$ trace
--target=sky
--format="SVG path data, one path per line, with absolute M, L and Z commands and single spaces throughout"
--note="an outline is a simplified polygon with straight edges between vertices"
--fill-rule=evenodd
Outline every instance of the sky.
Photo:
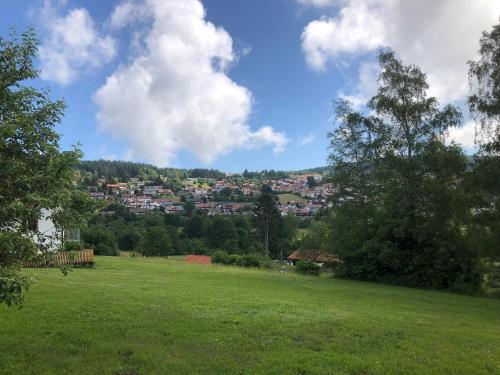
M 500 0 L 423 0 L 419 1 L 393 0 L 122 0 L 97 1 L 69 0 L 3 1 L 0 16 L 0 35 L 6 36 L 12 26 L 20 32 L 32 25 L 41 41 L 36 63 L 41 75 L 33 85 L 50 88 L 52 99 L 63 98 L 69 107 L 57 129 L 62 135 L 61 145 L 64 150 L 79 142 L 86 159 L 130 160 L 181 168 L 214 168 L 231 172 L 266 169 L 296 170 L 325 165 L 328 154 L 327 132 L 334 128 L 332 101 L 342 98 L 348 99 L 360 110 L 376 92 L 378 69 L 376 57 L 380 48 L 391 47 L 405 64 L 416 64 L 428 75 L 429 93 L 443 105 L 453 103 L 464 111 L 463 126 L 449 130 L 448 140 L 460 143 L 469 154 L 474 150 L 474 124 L 467 112 L 465 100 L 468 93 L 467 61 L 476 58 L 480 34 L 499 21 Z

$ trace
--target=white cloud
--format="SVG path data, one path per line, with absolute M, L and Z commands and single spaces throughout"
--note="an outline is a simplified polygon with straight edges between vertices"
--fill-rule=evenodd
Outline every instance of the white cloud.
M 132 2 L 126 1 L 119 4 L 114 8 L 112 13 L 109 19 L 110 26 L 114 29 L 119 29 L 124 27 L 130 22 L 137 16 L 136 11 L 142 11 L 142 8 L 135 7 Z
M 140 52 L 136 51 L 130 63 L 117 69 L 95 93 L 94 100 L 98 108 L 98 120 L 101 129 L 130 143 L 130 155 L 161 165 L 171 165 L 179 151 L 186 150 L 204 162 L 209 163 L 219 156 L 236 149 L 254 149 L 265 145 L 272 146 L 275 153 L 282 152 L 287 142 L 285 135 L 266 126 L 253 132 L 248 124 L 248 118 L 251 111 L 253 99 L 250 91 L 231 80 L 227 74 L 227 69 L 237 58 L 230 35 L 223 29 L 206 21 L 204 8 L 199 0 L 146 0 L 139 2 L 126 2 L 121 11 L 115 9 L 109 23 L 116 28 L 138 23 L 138 18 L 148 18 L 146 29 L 132 31 L 141 38 L 141 43 L 144 47 Z
M 439 1 L 429 0 L 414 1 L 392 0 L 341 0 L 329 2 L 338 4 L 341 8 L 338 14 L 326 14 L 321 18 L 308 24 L 302 33 L 302 46 L 307 62 L 312 69 L 320 71 L 325 69 L 329 62 L 338 62 L 348 58 L 356 57 L 389 45 L 407 63 L 417 64 L 428 75 L 431 95 L 437 96 L 443 102 L 461 100 L 467 93 L 467 61 L 475 56 L 481 31 L 490 29 L 493 24 L 497 22 L 500 11 L 500 2 L 489 0 L 443 0 Z M 301 2 L 317 3 L 312 0 L 297 0 Z
M 298 3 L 302 5 L 308 6 L 319 7 L 325 7 L 333 5 L 336 1 L 337 0 L 297 0 Z
M 359 53 L 373 50 L 384 44 L 386 31 L 381 19 L 373 16 L 372 11 L 366 4 L 357 4 L 344 7 L 340 10 L 339 17 L 335 18 L 329 18 L 323 17 L 308 24 L 302 34 L 302 47 L 305 54 L 308 65 L 315 70 L 321 71 L 325 69 L 328 61 L 335 59 L 340 53 Z
M 111 60 L 116 54 L 115 41 L 109 36 L 102 36 L 97 29 L 92 18 L 85 8 L 77 8 L 69 10 L 66 15 L 60 15 L 60 6 L 54 6 L 50 1 L 46 0 L 43 5 L 40 18 L 44 35 L 40 49 L 41 69 L 41 78 L 48 80 L 52 80 L 64 85 L 68 84 L 74 81 L 82 71 L 97 67 Z
M 243 136 L 245 143 L 242 147 L 250 149 L 254 149 L 259 148 L 264 145 L 273 145 L 273 153 L 278 154 L 284 152 L 286 144 L 288 143 L 288 139 L 286 137 L 283 133 L 276 132 L 272 127 L 268 126 L 264 126 L 254 132 L 246 132 Z
M 460 127 L 453 127 L 448 129 L 448 134 L 446 138 L 447 143 L 449 144 L 453 141 L 458 144 L 462 145 L 468 152 L 473 152 L 475 147 L 474 140 L 475 142 L 475 133 L 476 125 L 474 121 L 467 121 L 466 124 Z
M 355 89 L 350 94 L 346 94 L 343 89 L 339 91 L 338 96 L 342 99 L 348 100 L 352 104 L 354 109 L 358 110 L 365 106 L 372 96 L 376 94 L 378 86 L 377 80 L 380 70 L 380 66 L 373 61 L 365 61 L 360 64 L 358 72 L 358 80 Z
M 300 139 L 299 140 L 300 145 L 305 146 L 310 144 L 315 140 L 315 136 L 311 133 L 305 136 Z

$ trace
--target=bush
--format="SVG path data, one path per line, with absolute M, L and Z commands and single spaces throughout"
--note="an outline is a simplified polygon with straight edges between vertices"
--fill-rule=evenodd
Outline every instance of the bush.
M 239 265 L 245 267 L 254 267 L 267 268 L 271 268 L 272 264 L 271 260 L 268 258 L 260 254 L 254 253 L 252 254 L 248 254 L 241 256 L 241 260 Z
M 202 240 L 198 239 L 187 239 L 182 241 L 181 248 L 182 248 L 184 253 L 186 254 L 201 255 L 208 255 L 209 251 L 209 250 L 204 244 Z
M 83 240 L 88 247 L 93 247 L 96 255 L 118 255 L 118 250 L 116 240 L 113 234 L 109 229 L 102 227 L 96 226 L 92 226 L 82 230 L 82 236 Z
M 258 254 L 256 254 L 257 257 L 259 261 L 259 266 L 262 268 L 271 268 L 273 263 L 272 260 L 262 255 Z
M 117 256 L 118 254 L 118 249 L 116 245 L 116 243 L 108 243 L 100 242 L 102 243 L 98 243 L 95 247 L 95 253 L 96 255 Z
M 212 255 L 212 263 L 226 264 L 230 264 L 230 258 L 227 252 L 220 250 L 216 250 Z
M 246 267 L 260 267 L 261 263 L 261 256 L 256 254 L 246 254 L 241 257 L 241 266 Z
M 299 260 L 295 268 L 296 272 L 303 274 L 318 276 L 320 275 L 320 266 L 314 262 L 309 260 Z
M 79 242 L 70 241 L 66 242 L 65 242 L 63 247 L 63 251 L 79 251 L 83 249 L 83 245 Z
M 242 256 L 235 254 L 233 254 L 229 256 L 229 264 L 234 265 L 241 265 L 242 261 Z
M 229 255 L 226 251 L 220 250 L 216 250 L 212 255 L 212 263 L 216 263 L 228 265 L 236 265 L 244 267 L 270 267 L 270 260 L 258 254 L 251 254 L 239 255 L 235 254 Z

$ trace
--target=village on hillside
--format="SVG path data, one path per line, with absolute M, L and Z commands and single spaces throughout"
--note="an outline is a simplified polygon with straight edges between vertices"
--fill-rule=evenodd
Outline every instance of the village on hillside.
M 143 214 L 156 209 L 167 214 L 184 213 L 184 202 L 193 202 L 196 210 L 210 215 L 223 214 L 229 215 L 236 214 L 251 214 L 254 200 L 260 192 L 263 185 L 269 186 L 279 199 L 277 206 L 282 216 L 291 215 L 301 218 L 306 218 L 314 215 L 318 210 L 329 206 L 328 199 L 334 192 L 334 188 L 331 182 L 324 181 L 323 174 L 316 174 L 293 174 L 286 178 L 281 178 L 258 180 L 226 174 L 225 178 L 205 178 L 189 177 L 181 182 L 181 187 L 174 190 L 168 187 L 168 181 L 170 177 L 160 176 L 155 182 L 164 182 L 161 185 L 135 177 L 119 182 L 111 182 L 101 178 L 97 179 L 96 184 L 86 187 L 91 197 L 96 200 L 103 200 L 110 204 L 115 203 L 122 203 L 131 214 Z M 109 209 L 105 209 L 103 213 L 113 213 Z

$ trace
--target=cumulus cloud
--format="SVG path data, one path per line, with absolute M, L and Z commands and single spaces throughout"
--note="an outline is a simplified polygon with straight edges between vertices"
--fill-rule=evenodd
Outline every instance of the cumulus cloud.
M 299 144 L 303 146 L 309 145 L 310 144 L 315 140 L 315 136 L 311 133 L 305 136 L 300 139 L 299 140 Z
M 141 7 L 137 7 L 131 2 L 127 1 L 119 4 L 114 8 L 112 13 L 109 19 L 110 26 L 114 29 L 119 29 L 124 27 L 135 18 L 138 18 L 136 13 L 138 10 L 142 12 L 143 8 Z
M 302 46 L 308 64 L 312 69 L 320 71 L 325 70 L 328 61 L 332 60 L 341 53 L 360 53 L 373 50 L 384 44 L 386 29 L 381 19 L 373 16 L 372 11 L 368 5 L 360 3 L 355 3 L 355 5 L 349 5 L 341 9 L 337 18 L 329 18 L 325 17 L 311 22 L 307 25 L 302 34 Z
M 277 132 L 267 125 L 253 132 L 247 122 L 251 111 L 253 99 L 250 91 L 231 80 L 226 71 L 237 58 L 230 35 L 223 29 L 207 21 L 204 8 L 199 0 L 144 0 L 139 2 L 125 2 L 118 5 L 108 22 L 116 29 L 139 24 L 142 29 L 133 31 L 144 48 L 133 55 L 129 63 L 118 68 L 95 93 L 94 100 L 98 108 L 97 118 L 101 129 L 129 142 L 131 155 L 161 165 L 170 165 L 180 150 L 187 150 L 205 163 L 210 163 L 219 156 L 236 149 L 253 149 L 264 146 L 271 146 L 276 153 L 282 152 L 287 142 L 285 134 Z
M 392 47 L 405 62 L 416 64 L 427 74 L 430 87 L 430 93 L 445 102 L 463 99 L 467 92 L 467 61 L 475 57 L 481 32 L 490 29 L 493 24 L 497 22 L 500 11 L 500 2 L 488 0 L 443 0 L 438 2 L 431 0 L 414 1 L 392 0 L 344 0 L 332 1 L 296 0 L 300 3 L 307 3 L 318 6 L 335 3 L 341 9 L 335 14 L 325 14 L 320 19 L 310 22 L 305 28 L 302 35 L 302 48 L 309 66 L 313 69 L 319 71 L 326 69 L 329 63 L 357 57 L 386 46 Z
M 343 89 L 338 92 L 338 96 L 342 99 L 347 100 L 352 103 L 354 109 L 358 110 L 365 106 L 372 96 L 376 94 L 378 87 L 377 78 L 380 72 L 380 68 L 378 64 L 373 61 L 365 61 L 360 64 L 358 72 L 358 80 L 354 88 L 347 92 Z
M 74 81 L 82 71 L 97 67 L 110 61 L 116 54 L 115 42 L 113 37 L 101 35 L 88 11 L 82 7 L 69 10 L 66 14 L 61 15 L 61 5 L 53 5 L 51 1 L 45 0 L 40 15 L 40 20 L 42 24 L 43 36 L 42 43 L 39 50 L 41 62 L 41 78 L 48 80 L 52 80 L 64 85 L 68 84 Z
M 475 145 L 475 133 L 476 125 L 474 121 L 467 121 L 464 126 L 458 127 L 453 127 L 448 129 L 448 134 L 446 140 L 448 144 L 453 141 L 458 144 L 462 145 L 468 152 L 473 152 Z

